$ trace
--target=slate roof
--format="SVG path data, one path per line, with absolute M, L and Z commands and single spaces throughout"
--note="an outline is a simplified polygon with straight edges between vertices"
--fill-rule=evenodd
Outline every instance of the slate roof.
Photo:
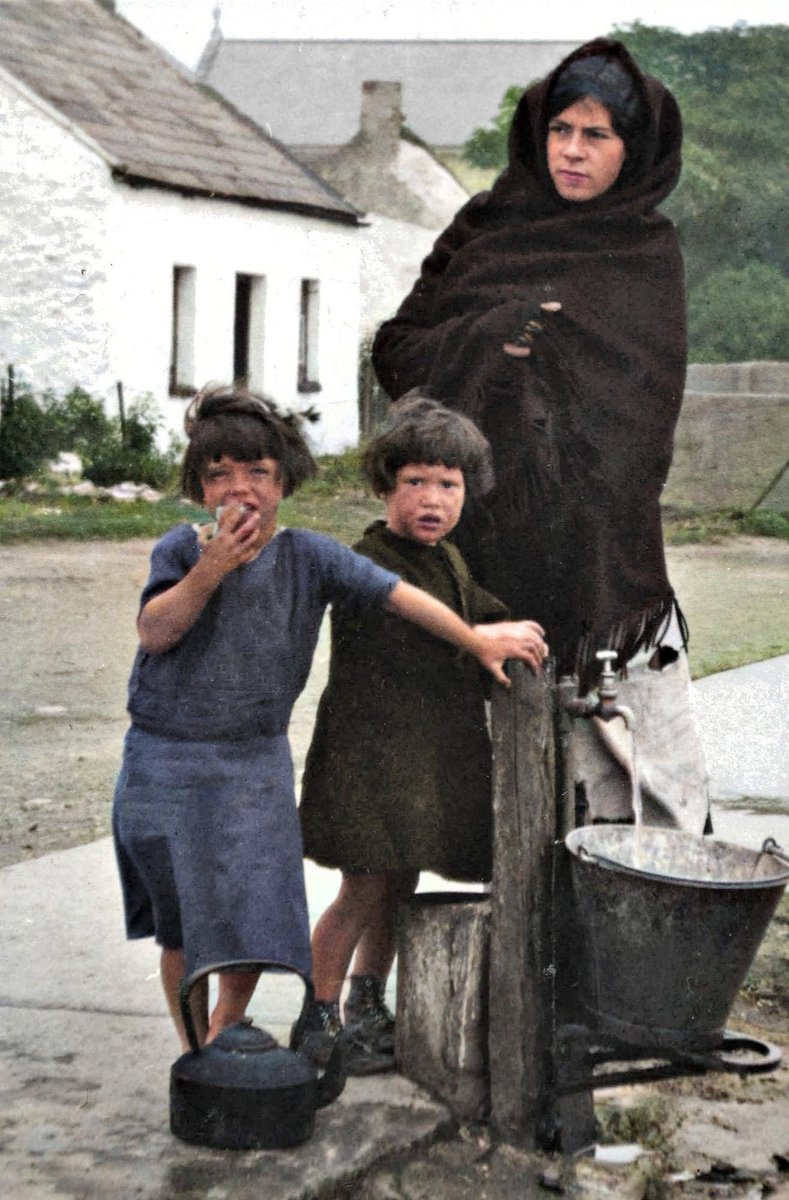
M 505 90 L 512 85 L 527 85 L 544 76 L 581 42 L 497 41 L 245 40 L 225 39 L 217 27 L 212 34 L 197 69 L 198 75 L 280 140 L 297 149 L 301 144 L 340 145 L 350 140 L 358 130 L 361 86 L 364 81 L 401 81 L 404 123 L 420 138 L 432 146 L 460 146 L 476 127 L 488 124 L 496 114 Z
M 105 10 L 94 0 L 0 0 L 0 68 L 22 83 L 91 139 L 117 176 L 131 183 L 149 183 L 191 194 L 213 196 L 350 222 L 359 220 L 355 209 L 246 117 L 179 66 L 124 19 Z

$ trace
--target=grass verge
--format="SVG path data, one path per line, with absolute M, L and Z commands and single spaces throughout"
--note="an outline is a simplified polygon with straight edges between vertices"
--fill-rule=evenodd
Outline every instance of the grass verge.
M 710 544 L 741 535 L 771 537 L 789 541 L 789 515 L 767 510 L 757 510 L 753 512 L 730 510 L 703 513 L 666 509 L 663 515 L 663 523 L 666 542 L 671 545 Z
M 157 537 L 178 521 L 205 519 L 203 511 L 181 500 L 175 492 L 156 503 L 114 501 L 109 499 L 62 495 L 53 488 L 40 483 L 36 492 L 19 488 L 0 493 L 0 544 L 62 538 L 80 540 L 122 540 L 134 537 Z M 359 537 L 366 524 L 381 512 L 381 505 L 371 494 L 360 472 L 360 452 L 357 447 L 340 454 L 323 456 L 319 461 L 319 474 L 282 504 L 283 523 L 323 531 L 347 543 Z M 703 513 L 667 509 L 664 513 L 664 529 L 668 545 L 715 543 L 744 534 L 789 539 L 789 515 L 762 509 L 750 514 L 731 510 Z
M 0 495 L 0 545 L 41 540 L 125 540 L 138 537 L 155 539 L 178 522 L 208 519 L 204 510 L 183 500 L 175 493 L 166 495 L 158 502 L 118 501 L 102 497 L 84 497 L 60 494 L 53 486 L 40 483 L 35 491 L 19 488 Z M 340 455 L 326 456 L 320 460 L 318 477 L 306 484 L 281 505 L 282 523 L 322 531 L 347 543 L 357 539 L 366 525 L 381 512 L 381 504 L 366 490 L 359 468 L 359 451 L 352 450 Z

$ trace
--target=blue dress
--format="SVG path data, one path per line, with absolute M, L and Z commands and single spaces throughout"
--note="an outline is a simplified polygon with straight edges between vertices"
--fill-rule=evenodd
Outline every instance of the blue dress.
M 281 530 L 253 561 L 227 574 L 194 625 L 174 648 L 161 655 L 137 651 L 129 685 L 128 709 L 132 720 L 114 800 L 113 825 L 129 938 L 153 936 L 166 948 L 184 948 L 187 974 L 222 961 L 274 960 L 310 973 L 309 932 L 300 834 L 287 729 L 293 704 L 306 683 L 325 607 L 335 599 L 380 606 L 399 578 L 327 537 L 306 530 Z M 183 524 L 168 532 L 155 546 L 141 605 L 182 579 L 199 557 L 196 531 Z

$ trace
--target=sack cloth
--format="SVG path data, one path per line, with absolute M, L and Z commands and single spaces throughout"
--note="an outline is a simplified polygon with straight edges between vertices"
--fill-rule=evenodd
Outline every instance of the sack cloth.
M 633 747 L 635 756 L 645 824 L 677 828 L 700 836 L 705 830 L 709 811 L 708 776 L 692 710 L 691 682 L 687 657 L 682 651 L 674 662 L 655 670 L 645 661 L 628 668 L 627 678 L 617 682 L 617 701 L 631 710 L 635 719 L 632 735 L 620 717 L 606 723 L 597 718 L 574 722 L 572 750 L 576 783 L 584 783 L 590 820 L 625 821 L 633 820 L 632 795 Z

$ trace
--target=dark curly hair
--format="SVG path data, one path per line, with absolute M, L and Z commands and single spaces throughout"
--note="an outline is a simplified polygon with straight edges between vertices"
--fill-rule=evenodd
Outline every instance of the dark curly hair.
M 208 465 L 226 455 L 240 462 L 250 462 L 267 457 L 277 460 L 285 497 L 317 473 L 317 466 L 303 436 L 302 417 L 313 419 L 311 414 L 284 413 L 269 399 L 238 388 L 210 385 L 199 392 L 191 402 L 185 416 L 185 426 L 188 442 L 181 468 L 181 485 L 184 495 L 198 504 L 203 500 L 202 480 Z
M 362 469 L 377 495 L 386 496 L 395 489 L 398 469 L 413 463 L 438 464 L 461 469 L 467 490 L 473 496 L 481 496 L 492 489 L 494 477 L 489 442 L 469 418 L 448 408 L 420 389 L 412 389 L 390 407 L 387 428 L 367 445 L 362 458 Z

